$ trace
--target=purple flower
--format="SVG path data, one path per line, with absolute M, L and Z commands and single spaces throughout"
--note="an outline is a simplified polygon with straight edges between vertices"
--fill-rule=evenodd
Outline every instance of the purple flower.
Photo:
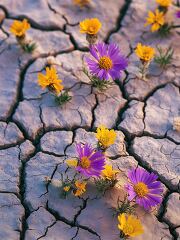
M 92 75 L 97 77 L 102 80 L 108 80 L 111 76 L 112 80 L 119 79 L 121 75 L 121 71 L 124 70 L 127 66 L 127 59 L 122 55 L 121 54 L 119 49 L 117 45 L 112 43 L 108 44 L 103 43 L 99 43 L 90 47 L 90 52 L 93 58 L 94 59 L 89 58 L 85 58 L 88 65 L 90 72 Z
M 79 143 L 79 144 L 76 145 L 76 149 L 79 156 L 78 166 L 76 168 L 79 172 L 87 177 L 96 176 L 96 177 L 100 176 L 101 172 L 104 168 L 105 164 L 105 157 L 102 151 L 94 151 L 96 150 L 92 148 L 91 145 L 87 144 L 84 145 Z
M 176 12 L 176 17 L 179 18 L 180 18 L 180 10 Z
M 161 185 L 161 182 L 157 181 L 158 176 L 153 173 L 150 173 L 145 170 L 140 168 L 136 168 L 128 172 L 128 177 L 130 181 L 130 183 L 126 185 L 126 191 L 127 189 L 129 195 L 127 200 L 132 201 L 134 198 L 136 201 L 136 203 L 148 210 L 152 207 L 157 205 L 161 203 L 162 199 L 161 193 L 163 192 L 163 189 Z

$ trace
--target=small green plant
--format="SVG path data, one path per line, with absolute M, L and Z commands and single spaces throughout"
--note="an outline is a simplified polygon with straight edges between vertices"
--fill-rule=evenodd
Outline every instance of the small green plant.
M 99 90 L 101 91 L 105 91 L 107 89 L 111 86 L 114 84 L 110 81 L 106 80 L 102 80 L 98 78 L 95 76 L 89 75 L 88 71 L 84 68 L 83 67 L 83 71 L 90 80 L 93 86 Z
M 170 24 L 166 23 L 161 27 L 160 27 L 159 31 L 158 31 L 161 37 L 164 37 L 162 38 L 169 36 L 171 32 L 172 26 L 173 25 L 168 25 Z
M 157 47 L 158 52 L 158 56 L 157 54 L 154 59 L 155 63 L 158 63 L 156 64 L 160 65 L 160 67 L 164 69 L 172 62 L 173 56 L 174 51 L 171 46 L 166 49 L 162 49 L 161 47 Z
M 98 191 L 103 194 L 109 189 L 114 187 L 116 185 L 117 181 L 117 179 L 107 180 L 109 179 L 105 179 L 101 178 L 103 179 L 99 179 L 95 181 L 95 185 L 96 185 Z
M 72 98 L 69 94 L 67 90 L 63 92 L 58 96 L 55 96 L 55 102 L 59 105 L 61 106 L 71 100 Z
M 122 201 L 118 199 L 117 206 L 115 209 L 114 207 L 115 215 L 123 214 L 122 213 L 130 214 L 134 214 L 135 210 L 135 208 L 136 204 L 132 204 L 132 202 L 130 202 L 127 198 L 126 196 L 123 201 Z
M 26 43 L 28 44 L 24 44 L 23 43 L 22 48 L 26 53 L 32 53 L 37 47 L 36 43 Z

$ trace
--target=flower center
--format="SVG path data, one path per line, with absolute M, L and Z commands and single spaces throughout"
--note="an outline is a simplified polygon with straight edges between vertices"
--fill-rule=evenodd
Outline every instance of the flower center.
M 149 60 L 150 56 L 150 52 L 148 51 L 144 51 L 143 56 L 144 61 L 145 60 Z
M 125 225 L 123 229 L 123 233 L 127 236 L 130 236 L 134 231 L 134 229 L 132 225 L 126 224 Z
M 108 136 L 104 136 L 100 138 L 101 145 L 102 144 L 105 146 L 107 146 L 110 140 Z
M 49 91 L 55 91 L 55 88 L 53 83 L 49 83 L 48 87 L 47 85 Z
M 89 26 L 89 32 L 92 32 L 93 33 L 95 29 L 93 26 Z
M 90 164 L 90 161 L 88 157 L 85 156 L 81 158 L 81 164 L 80 162 L 81 167 L 85 169 L 89 168 Z
M 113 64 L 111 59 L 109 57 L 105 56 L 104 56 L 100 58 L 99 61 L 99 67 L 102 69 L 108 70 L 112 68 Z
M 139 197 L 145 197 L 149 191 L 147 185 L 142 182 L 140 182 L 136 184 L 135 183 L 134 187 L 133 187 L 135 192 L 138 196 Z

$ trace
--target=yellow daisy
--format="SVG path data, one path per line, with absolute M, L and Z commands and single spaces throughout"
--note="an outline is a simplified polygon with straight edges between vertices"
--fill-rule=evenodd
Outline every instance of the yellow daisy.
M 62 90 L 64 88 L 62 84 L 61 85 L 62 80 L 58 79 L 58 76 L 55 68 L 53 67 L 46 67 L 46 74 L 39 73 L 38 76 L 38 83 L 42 88 L 46 88 L 46 87 L 50 90 L 57 93 L 58 95 Z
M 155 54 L 155 49 L 149 46 L 143 45 L 140 43 L 138 43 L 136 48 L 135 51 L 136 55 L 138 56 L 140 60 L 147 62 L 151 61 Z
M 86 190 L 86 184 L 88 183 L 84 182 L 76 181 L 75 184 L 76 189 L 74 193 L 75 196 L 81 196 Z
M 80 21 L 79 27 L 80 25 L 80 31 L 81 33 L 85 33 L 90 35 L 94 35 L 98 33 L 102 25 L 98 18 L 94 18 L 90 19 L 86 19 L 81 22 Z
M 157 3 L 162 7 L 167 7 L 165 8 L 169 7 L 172 3 L 172 0 L 156 0 Z
M 104 177 L 106 179 L 110 180 L 114 180 L 116 178 L 116 174 L 120 172 L 117 170 L 113 170 L 113 167 L 110 165 L 105 165 L 105 169 L 103 170 L 102 171 L 102 175 L 101 173 L 102 177 Z
M 115 142 L 117 134 L 116 133 L 113 129 L 111 130 L 109 130 L 104 126 L 103 125 L 97 128 L 96 138 L 98 139 L 100 145 L 104 148 L 106 148 L 110 146 Z
M 143 229 L 142 225 L 139 219 L 133 215 L 131 215 L 123 213 L 124 214 L 120 214 L 118 217 L 119 224 L 118 225 L 119 230 L 122 232 L 125 237 L 134 237 L 139 235 L 143 233 L 144 232 Z
M 30 25 L 27 20 L 28 19 L 25 19 L 22 21 L 15 20 L 12 24 L 10 28 L 10 32 L 14 34 L 15 36 L 20 37 L 24 36 L 26 32 L 30 27 Z
M 151 11 L 148 12 L 148 17 L 146 19 L 147 23 L 146 21 L 145 26 L 150 25 L 151 25 L 151 31 L 154 32 L 159 30 L 161 26 L 163 26 L 165 22 L 164 13 L 159 11 L 157 8 L 155 11 L 155 13 L 154 13 Z

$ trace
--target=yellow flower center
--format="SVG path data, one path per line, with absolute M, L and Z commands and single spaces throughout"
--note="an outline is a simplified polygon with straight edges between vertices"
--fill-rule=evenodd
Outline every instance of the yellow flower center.
M 142 182 L 140 182 L 136 184 L 135 183 L 134 187 L 133 187 L 135 192 L 138 196 L 139 197 L 145 197 L 149 191 L 147 185 Z
M 88 157 L 85 156 L 81 158 L 81 164 L 80 162 L 81 167 L 85 169 L 89 168 L 90 164 L 90 161 Z
M 125 225 L 123 228 L 123 232 L 126 236 L 130 236 L 134 231 L 134 229 L 132 225 L 126 224 Z
M 95 27 L 93 26 L 89 26 L 88 31 L 93 33 L 95 31 Z
M 143 53 L 142 59 L 146 61 L 148 61 L 151 57 L 151 52 L 149 50 L 145 50 Z
M 113 64 L 111 59 L 109 58 L 110 57 L 104 56 L 100 58 L 99 63 L 99 67 L 102 69 L 108 70 L 112 68 Z
M 50 82 L 54 80 L 47 79 L 49 80 L 49 84 L 48 87 L 49 91 L 55 91 L 55 87 L 53 83 Z

